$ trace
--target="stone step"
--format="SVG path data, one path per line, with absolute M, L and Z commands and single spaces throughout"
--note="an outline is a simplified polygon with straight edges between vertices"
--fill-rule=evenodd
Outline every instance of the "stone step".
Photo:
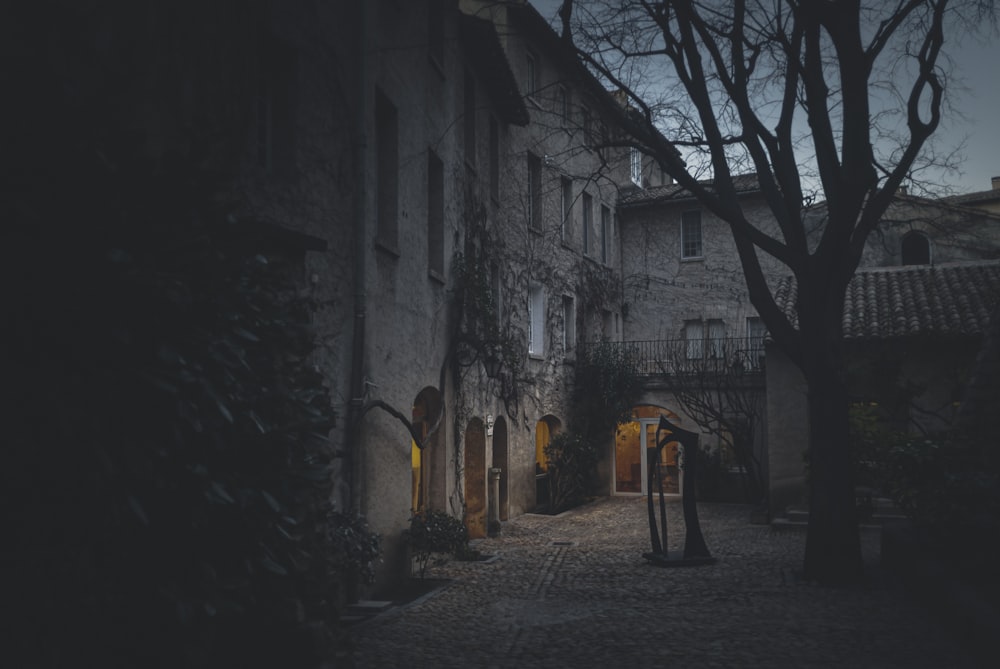
M 345 616 L 351 616 L 368 617 L 376 615 L 388 609 L 393 605 L 392 601 L 368 600 L 360 600 L 352 604 L 348 605 L 345 611 Z

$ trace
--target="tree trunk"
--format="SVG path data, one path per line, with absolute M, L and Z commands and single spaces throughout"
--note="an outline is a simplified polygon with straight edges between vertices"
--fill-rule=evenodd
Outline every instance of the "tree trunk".
M 804 578 L 828 585 L 839 585 L 859 582 L 863 576 L 863 568 L 848 436 L 849 432 L 848 411 L 849 398 L 840 357 L 835 351 L 838 347 L 827 340 L 827 350 L 806 352 L 804 370 L 809 389 L 808 401 L 810 442 L 809 455 L 809 503 L 810 513 L 804 564 Z

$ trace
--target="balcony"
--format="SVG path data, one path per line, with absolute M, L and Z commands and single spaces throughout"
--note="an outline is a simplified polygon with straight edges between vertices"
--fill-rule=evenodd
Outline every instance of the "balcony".
M 690 377 L 696 375 L 743 375 L 762 374 L 764 366 L 764 336 L 687 340 L 681 339 L 614 342 L 604 342 L 600 344 L 589 344 L 583 347 L 583 353 L 589 347 L 601 345 L 623 353 L 635 366 L 639 376 L 669 376 Z

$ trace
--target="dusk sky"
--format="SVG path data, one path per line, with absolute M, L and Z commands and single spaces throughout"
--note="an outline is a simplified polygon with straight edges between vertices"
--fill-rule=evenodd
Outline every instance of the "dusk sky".
M 950 173 L 941 177 L 942 182 L 958 193 L 989 190 L 992 176 L 1000 176 L 1000 40 L 994 32 L 978 36 L 965 36 L 946 41 L 944 50 L 956 63 L 955 71 L 962 79 L 963 91 L 954 86 L 950 92 L 956 108 L 960 109 L 965 118 L 945 118 L 936 134 L 941 148 L 954 147 L 965 141 L 965 159 L 960 174 Z M 548 19 L 555 17 L 562 0 L 529 0 Z

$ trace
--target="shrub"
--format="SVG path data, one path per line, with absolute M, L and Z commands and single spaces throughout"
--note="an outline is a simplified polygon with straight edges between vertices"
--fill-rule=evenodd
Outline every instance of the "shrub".
M 545 448 L 549 486 L 550 512 L 557 513 L 582 503 L 589 491 L 600 453 L 593 440 L 573 431 L 568 431 L 556 435 Z
M 424 578 L 427 565 L 432 554 L 437 553 L 448 553 L 457 555 L 467 550 L 468 538 L 467 529 L 460 520 L 440 511 L 428 510 L 416 513 L 411 517 L 408 540 L 414 556 L 418 561 L 420 578 Z

